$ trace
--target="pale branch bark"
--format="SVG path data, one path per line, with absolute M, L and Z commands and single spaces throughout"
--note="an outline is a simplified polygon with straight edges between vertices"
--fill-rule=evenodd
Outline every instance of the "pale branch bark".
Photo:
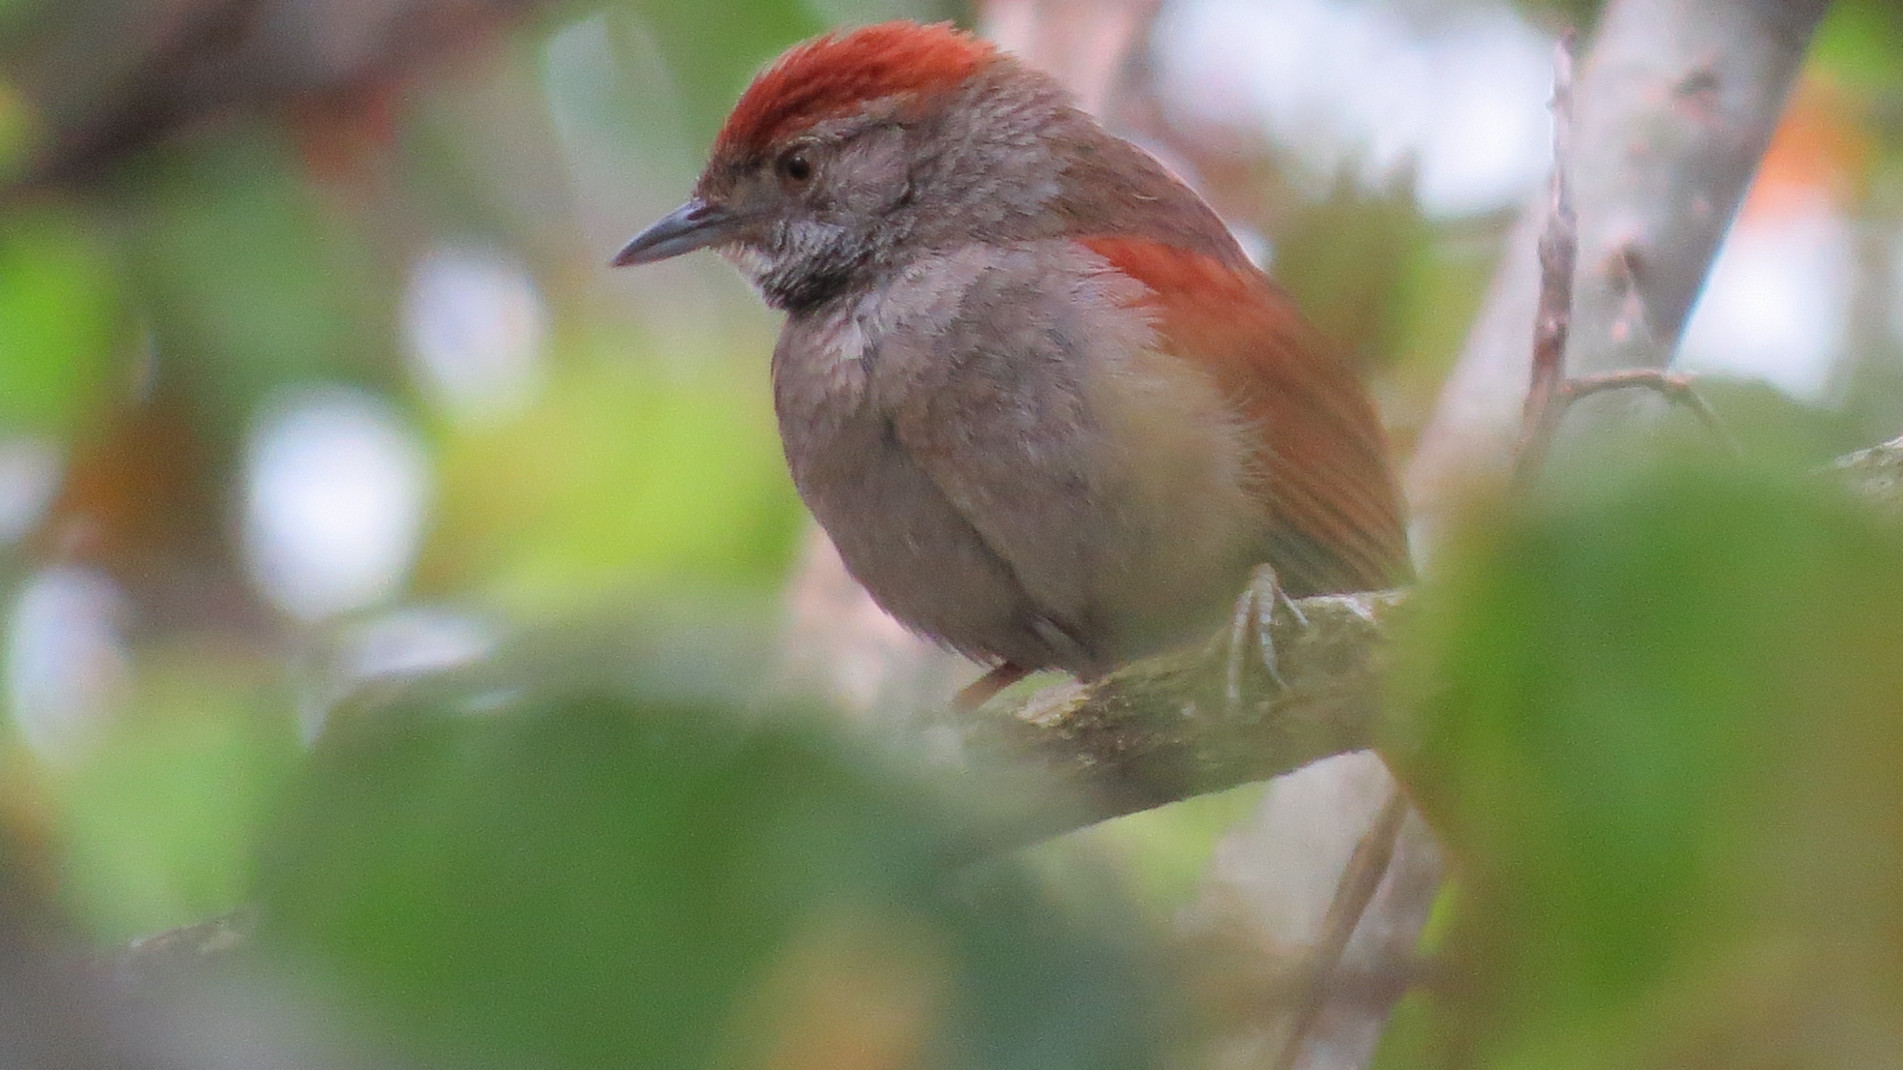
M 1689 312 L 1775 128 L 1814 32 L 1830 0 L 1647 0 L 1612 3 L 1603 15 L 1598 40 L 1582 72 L 1576 130 L 1579 147 L 1573 163 L 1579 224 L 1580 270 L 1574 298 L 1575 327 L 1568 360 L 1579 375 L 1669 364 Z
M 1314 982 L 1295 1004 L 1285 1041 L 1275 1064 L 1276 1070 L 1295 1070 L 1324 1031 L 1336 1027 L 1323 1018 L 1332 996 L 1332 982 L 1339 974 L 1351 939 L 1364 919 L 1397 852 L 1402 829 L 1413 808 L 1410 799 L 1396 784 L 1389 788 L 1387 799 L 1349 857 L 1323 922 L 1321 936 L 1308 957 Z M 1363 1003 L 1369 1010 L 1384 1011 L 1392 1004 Z
M 1329 758 L 1267 784 L 1253 813 L 1219 840 L 1202 893 L 1178 918 L 1195 939 L 1248 956 L 1220 981 L 1237 1010 L 1219 1039 L 1224 1065 L 1270 1067 L 1278 1057 L 1299 1070 L 1339 1070 L 1366 1065 L 1408 980 L 1417 976 L 1419 938 L 1441 883 L 1439 851 L 1425 822 L 1410 809 L 1389 852 L 1384 849 L 1398 788 L 1378 754 L 1362 751 Z M 1377 875 L 1374 893 L 1340 944 L 1349 916 Z M 1359 838 L 1344 838 L 1338 830 L 1357 832 Z M 1377 976 L 1393 983 L 1367 984 Z
M 1714 256 L 1783 110 L 1810 38 L 1828 6 L 1828 0 L 1613 0 L 1606 8 L 1576 81 L 1572 184 L 1578 223 L 1578 264 L 1567 356 L 1577 375 L 1666 366 Z M 1529 385 L 1525 327 L 1534 320 L 1542 278 L 1533 255 L 1548 201 L 1543 192 L 1510 237 L 1502 265 L 1405 475 L 1417 532 L 1429 550 L 1454 491 L 1466 481 L 1506 472 Z

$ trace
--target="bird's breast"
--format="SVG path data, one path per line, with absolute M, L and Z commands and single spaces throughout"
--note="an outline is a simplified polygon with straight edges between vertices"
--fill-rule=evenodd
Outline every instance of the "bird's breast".
M 896 617 L 961 649 L 1020 662 L 1092 671 L 1175 641 L 1219 616 L 1260 554 L 1266 519 L 1247 489 L 1254 436 L 1205 372 L 1167 353 L 1133 295 L 1136 284 L 1075 242 L 1047 241 L 1012 248 L 974 247 L 916 265 L 873 294 L 789 321 L 774 360 L 776 403 L 793 480 L 854 574 Z M 1070 660 L 1023 637 L 1054 627 L 1079 645 Z

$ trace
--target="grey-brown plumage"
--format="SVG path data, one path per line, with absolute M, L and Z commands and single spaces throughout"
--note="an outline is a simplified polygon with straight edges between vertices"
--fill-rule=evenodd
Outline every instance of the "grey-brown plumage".
M 1145 153 L 1103 131 L 1048 79 L 952 30 L 899 22 L 811 42 L 792 51 L 750 87 L 724 129 L 692 202 L 630 243 L 617 262 L 645 262 L 710 244 L 732 259 L 788 318 L 772 361 L 776 407 L 792 479 L 855 577 L 900 621 L 979 660 L 1024 669 L 1056 667 L 1089 677 L 1215 626 L 1241 591 L 1253 564 L 1270 563 L 1294 595 L 1386 585 L 1407 570 L 1400 511 L 1378 423 L 1359 383 L 1309 332 L 1282 294 L 1246 260 L 1212 211 Z

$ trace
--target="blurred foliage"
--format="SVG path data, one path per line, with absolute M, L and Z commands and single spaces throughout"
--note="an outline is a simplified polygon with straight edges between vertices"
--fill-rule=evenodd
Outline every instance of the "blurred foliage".
M 552 592 L 661 584 L 677 591 L 775 583 L 784 573 L 799 513 L 779 455 L 773 418 L 756 369 L 732 369 L 711 352 L 692 370 L 671 376 L 601 354 L 580 355 L 545 387 L 545 404 L 515 420 L 444 431 L 441 477 L 446 523 L 418 580 L 425 586 L 438 576 L 451 588 L 455 577 L 484 576 L 507 601 L 532 610 Z
M 209 679 L 200 660 L 175 654 L 143 676 L 133 703 L 140 715 L 103 738 L 72 766 L 48 770 L 42 788 L 60 800 L 58 836 L 65 846 L 61 877 L 70 909 L 104 939 L 121 940 L 206 919 L 229 909 L 245 897 L 259 829 L 288 775 L 302 760 L 299 739 L 288 718 L 261 717 L 258 712 L 283 705 L 278 686 L 254 679 Z
M 1419 306 L 1405 294 L 1408 286 L 1432 281 L 1433 274 L 1409 270 L 1415 266 L 1391 253 L 1398 249 L 1431 249 L 1426 224 L 1414 206 L 1411 176 L 1404 175 L 1393 189 L 1369 196 L 1342 179 L 1328 195 L 1295 217 L 1277 238 L 1276 259 L 1306 315 L 1330 338 L 1338 341 L 1361 367 L 1374 371 L 1406 351 L 1409 339 L 1397 310 Z M 1369 315 L 1369 309 L 1384 310 L 1383 314 Z
M 741 725 L 715 708 L 631 704 L 608 696 L 539 693 L 516 700 L 480 692 L 434 699 L 343 724 L 322 745 L 265 845 L 258 887 L 263 923 L 255 953 L 329 996 L 348 1033 L 390 1045 L 414 1065 L 586 1067 L 863 1067 L 1108 1068 L 1159 1065 L 1167 983 L 1144 948 L 1145 928 L 1114 898 L 1060 907 L 1011 862 L 952 869 L 971 834 L 953 799 L 793 718 Z
M 1834 78 L 1866 91 L 1887 94 L 1894 93 L 1897 64 L 1903 57 L 1903 12 L 1896 5 L 1869 0 L 1850 0 L 1834 5 L 1832 13 L 1821 26 L 1813 45 L 1815 61 Z
M 139 310 L 155 340 L 167 353 L 190 354 L 179 370 L 166 360 L 158 374 L 188 376 L 201 414 L 206 418 L 247 421 L 264 400 L 283 385 L 333 379 L 388 389 L 399 384 L 396 360 L 399 287 L 377 260 L 367 229 L 373 221 L 325 202 L 320 191 L 301 179 L 285 147 L 261 138 L 232 138 L 191 155 L 168 154 L 156 162 L 130 209 L 136 214 L 124 253 L 138 284 Z M 225 438 L 237 438 L 244 423 L 221 429 Z
M 228 910 L 256 884 L 267 903 L 263 985 L 308 976 L 337 1018 L 433 1065 L 722 1065 L 1139 1066 L 1183 1056 L 1157 931 L 1199 892 L 1213 841 L 1257 797 L 1255 788 L 1127 819 L 982 866 L 948 872 L 943 853 L 983 826 L 968 801 L 811 723 L 748 715 L 776 685 L 777 598 L 803 522 L 776 444 L 765 372 L 773 318 L 711 257 L 632 274 L 605 271 L 607 253 L 686 192 L 717 123 L 751 72 L 793 40 L 842 21 L 973 16 L 945 0 L 609 0 L 477 5 L 455 48 L 424 42 L 385 71 L 337 65 L 293 16 L 428 10 L 432 0 L 323 5 L 287 0 L 0 0 L 0 173 L 11 173 L 81 105 L 172 108 L 147 144 L 80 182 L 0 199 L 0 598 L 7 608 L 0 821 L 84 941 L 109 942 Z M 1850 1050 L 1898 1051 L 1896 643 L 1900 574 L 1895 541 L 1813 481 L 1780 471 L 1679 465 L 1629 481 L 1558 475 L 1541 501 L 1479 518 L 1420 615 L 1395 754 L 1459 863 L 1430 944 L 1444 958 L 1388 1043 L 1387 1064 L 1823 1063 Z M 1283 281 L 1371 373 L 1404 453 L 1482 301 L 1509 215 L 1424 216 L 1405 165 L 1378 183 L 1314 174 L 1256 130 L 1204 129 L 1135 99 L 1121 118 L 1200 176 L 1224 214 L 1265 237 Z M 1837 0 L 1817 44 L 1785 179 L 1836 199 L 1859 243 L 1847 350 L 1831 389 L 1807 402 L 1758 384 L 1707 384 L 1756 455 L 1813 465 L 1903 427 L 1903 341 L 1893 308 L 1903 269 L 1903 15 L 1891 0 Z M 387 590 L 322 620 L 279 609 L 247 527 L 263 416 L 315 389 L 343 387 L 422 459 L 421 531 Z M 69 568 L 123 593 L 91 622 L 57 616 L 35 633 L 98 708 L 30 709 L 21 605 L 38 578 Z M 328 705 L 381 672 L 402 681 L 462 656 L 488 662 L 486 689 L 410 698 L 305 750 Z M 187 12 L 247 7 L 283 14 L 241 61 L 167 67 L 163 33 Z M 416 352 L 422 327 L 457 340 L 469 370 L 520 361 L 491 408 L 457 406 Z M 506 282 L 423 312 L 422 274 L 440 253 L 476 251 Z M 1527 0 L 1514 7 L 1536 27 L 1592 26 L 1597 0 Z M 27 745 L 24 725 L 73 715 L 88 726 L 64 746 Z M 451 642 L 390 640 L 412 612 L 451 622 Z M 371 507 L 344 493 L 301 513 L 307 528 Z M 1405 0 L 1425 17 L 1488 0 Z
M 1894 942 L 1903 928 L 1903 658 L 1903 538 L 1815 475 L 1715 464 L 1669 463 L 1625 486 L 1604 476 L 1560 479 L 1532 506 L 1488 508 L 1421 604 L 1396 694 L 1408 711 L 1386 752 L 1450 852 L 1457 893 L 1439 943 L 1434 986 L 1415 997 L 1389 1042 L 1385 1065 L 1510 1066 L 1848 1065 L 1903 1045 L 1903 949 Z
M 11 218 L 0 224 L 0 279 L 9 280 L 0 290 L 0 411 L 0 426 L 15 432 L 22 430 L 71 434 L 102 400 L 104 361 L 116 336 L 118 311 L 111 268 L 97 242 L 55 213 L 35 213 Z

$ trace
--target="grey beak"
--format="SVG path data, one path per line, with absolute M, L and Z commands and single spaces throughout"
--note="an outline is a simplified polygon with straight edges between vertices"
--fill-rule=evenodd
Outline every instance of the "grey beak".
M 612 259 L 611 265 L 617 267 L 652 263 L 714 244 L 724 239 L 732 230 L 737 217 L 724 208 L 695 197 L 659 220 L 630 240 Z

